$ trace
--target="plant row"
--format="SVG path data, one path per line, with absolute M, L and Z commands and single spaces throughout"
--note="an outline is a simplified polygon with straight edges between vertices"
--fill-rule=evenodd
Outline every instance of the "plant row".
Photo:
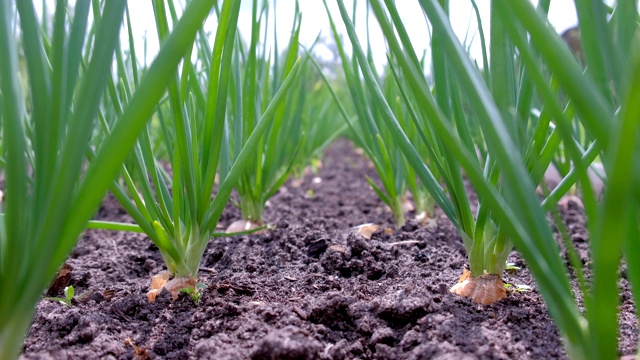
M 367 28 L 371 13 L 383 33 L 389 51 L 384 69 L 376 67 L 367 38 L 356 36 L 356 3 L 350 13 L 341 0 L 335 13 L 324 0 L 341 69 L 323 66 L 313 53 L 321 38 L 306 48 L 299 43 L 302 16 L 296 3 L 289 42 L 280 49 L 275 31 L 276 14 L 266 1 L 252 0 L 250 34 L 238 31 L 241 1 L 190 0 L 184 7 L 170 0 L 152 1 L 160 52 L 148 65 L 137 52 L 126 0 L 77 0 L 71 8 L 66 0 L 57 2 L 50 18 L 45 7 L 39 19 L 33 1 L 0 1 L 0 67 L 1 165 L 6 183 L 0 222 L 0 359 L 16 358 L 34 313 L 35 305 L 85 228 L 144 232 L 161 251 L 168 271 L 156 275 L 150 301 L 163 286 L 175 296 L 186 288 L 198 296 L 197 269 L 211 237 L 269 229 L 263 216 L 267 202 L 292 174 L 300 176 L 332 141 L 343 134 L 360 147 L 376 168 L 380 181 L 366 178 L 400 227 L 405 221 L 409 202 L 424 223 L 430 221 L 437 206 L 458 229 L 469 258 L 469 267 L 451 291 L 486 306 L 507 296 L 501 276 L 513 248 L 523 255 L 573 358 L 615 358 L 617 351 L 618 266 L 625 261 L 635 300 L 640 299 L 636 180 L 640 175 L 637 144 L 640 103 L 633 101 L 640 90 L 640 66 L 637 33 L 639 14 L 635 2 L 621 2 L 612 9 L 601 2 L 576 2 L 582 43 L 574 55 L 545 20 L 551 1 L 492 0 L 490 19 L 482 19 L 474 2 L 483 57 L 479 67 L 453 32 L 449 19 L 455 8 L 445 0 L 418 0 L 431 32 L 431 49 L 419 58 L 394 0 L 367 1 Z M 585 279 L 583 267 L 568 236 L 561 237 L 570 260 L 566 266 L 547 215 L 548 211 L 562 230 L 556 206 L 562 196 L 580 191 L 590 230 L 591 278 Z M 108 190 L 114 195 L 136 224 L 89 221 Z M 236 203 L 243 217 L 222 234 L 216 226 L 228 201 Z M 543 177 L 551 166 L 558 170 L 563 180 L 551 191 Z M 596 172 L 608 186 L 601 197 L 595 193 L 589 174 Z M 477 205 L 468 200 L 467 180 L 478 195 Z M 575 297 L 569 279 L 578 279 L 580 296 Z M 207 31 L 204 23 L 209 16 L 216 21 L 212 32 Z M 343 41 L 336 23 L 344 24 L 348 41 Z M 593 170 L 596 160 L 605 172 Z

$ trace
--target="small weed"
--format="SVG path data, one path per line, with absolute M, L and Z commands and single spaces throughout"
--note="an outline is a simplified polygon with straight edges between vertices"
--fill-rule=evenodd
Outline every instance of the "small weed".
M 506 262 L 506 270 L 513 271 L 521 270 L 521 268 L 520 267 L 515 265 L 515 263 Z
M 532 291 L 532 288 L 530 286 L 522 284 L 511 284 L 505 283 L 504 285 L 507 290 L 507 291 L 518 292 L 528 292 Z
M 46 297 L 45 300 L 56 301 L 60 302 L 62 304 L 67 306 L 71 306 L 72 304 L 72 300 L 75 294 L 75 290 L 73 286 L 68 286 L 64 288 L 64 297 Z
M 183 288 L 178 291 L 185 293 L 186 293 L 190 296 L 193 301 L 195 305 L 198 305 L 201 297 L 202 295 L 202 291 L 207 288 L 207 285 L 201 282 L 198 282 L 195 288 Z

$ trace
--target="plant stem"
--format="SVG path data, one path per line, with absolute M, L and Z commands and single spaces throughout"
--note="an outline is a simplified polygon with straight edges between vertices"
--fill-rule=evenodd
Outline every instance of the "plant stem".
M 400 196 L 396 196 L 391 198 L 392 205 L 391 208 L 394 218 L 396 222 L 396 227 L 399 228 L 405 223 L 405 218 L 403 206 L 402 202 L 402 198 Z
M 209 241 L 210 237 L 209 232 L 201 234 L 198 226 L 194 224 L 189 235 L 187 251 L 185 255 L 187 266 L 189 270 L 189 274 L 185 275 L 176 273 L 176 277 L 186 276 L 190 276 L 197 280 L 197 277 L 201 259 Z
M 252 199 L 251 196 L 245 196 L 240 199 L 241 210 L 243 219 L 257 224 L 262 226 L 263 222 L 263 218 L 264 206 L 259 200 Z
M 34 315 L 35 309 L 22 306 L 17 306 L 22 309 L 14 309 L 14 311 L 5 318 L 5 322 L 1 328 L 0 326 L 0 360 L 10 360 L 17 359 L 21 352 L 23 347 L 24 338 L 29 328 Z M 31 302 L 24 301 L 23 303 L 31 304 Z

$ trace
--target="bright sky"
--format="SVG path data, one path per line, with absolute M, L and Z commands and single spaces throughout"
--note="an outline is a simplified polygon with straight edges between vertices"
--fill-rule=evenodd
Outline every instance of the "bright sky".
M 331 37 L 329 22 L 323 3 L 319 0 L 299 0 L 302 15 L 301 40 L 302 45 L 311 45 L 318 35 Z M 470 0 L 451 0 L 452 26 L 462 42 L 472 43 L 471 52 L 477 59 L 481 58 L 480 41 L 470 41 L 477 36 L 477 22 Z M 420 56 L 424 50 L 429 47 L 429 34 L 424 16 L 417 0 L 403 0 L 395 2 L 413 43 Z M 155 34 L 153 17 L 150 1 L 129 1 L 130 10 L 133 15 L 132 24 L 136 37 L 142 38 L 146 32 L 150 35 Z M 549 19 L 559 33 L 577 24 L 577 18 L 572 0 L 553 0 L 551 4 Z M 278 42 L 281 49 L 288 43 L 295 6 L 295 0 L 277 0 L 276 5 Z M 370 18 L 370 32 L 372 52 L 378 64 L 386 63 L 386 51 L 384 39 L 371 11 Z M 248 37 L 251 25 L 251 1 L 244 0 L 242 5 L 239 23 L 240 32 Z M 366 37 L 366 1 L 360 0 L 358 4 L 357 17 L 357 33 L 363 44 Z M 477 0 L 484 26 L 488 26 L 490 0 Z M 335 1 L 328 0 L 329 6 L 339 30 L 347 38 Z M 148 53 L 150 57 L 157 52 L 158 42 L 154 36 L 148 36 Z M 209 21 L 206 25 L 208 31 L 214 32 L 215 22 Z M 317 52 L 321 56 L 330 56 L 329 52 L 320 48 Z M 345 0 L 345 5 L 351 12 L 353 0 Z M 489 35 L 489 29 L 485 27 L 485 34 Z M 137 53 L 142 55 L 142 45 Z
M 299 0 L 302 20 L 300 41 L 304 45 L 310 46 L 319 34 L 328 38 L 332 37 L 326 12 L 321 0 Z M 462 42 L 471 43 L 471 54 L 481 62 L 480 43 L 477 39 L 477 24 L 470 0 L 451 0 L 452 26 Z M 155 32 L 154 18 L 150 1 L 133 0 L 128 2 L 132 18 L 132 26 L 135 38 L 142 39 L 147 33 L 147 61 L 151 61 L 157 52 L 159 47 Z M 429 46 L 429 34 L 423 13 L 417 0 L 399 0 L 396 4 L 419 57 Z M 572 0 L 553 0 L 551 4 L 549 19 L 559 33 L 577 24 L 577 18 Z M 289 40 L 296 0 L 278 0 L 276 4 L 277 18 L 277 34 L 279 46 L 283 48 Z M 382 64 L 386 62 L 386 52 L 385 43 L 372 12 L 371 15 L 370 34 L 372 51 L 377 63 Z M 240 32 L 248 37 L 251 25 L 251 9 L 252 1 L 246 0 L 242 3 L 239 25 Z M 357 29 L 358 35 L 364 45 L 367 31 L 365 22 L 366 12 L 366 1 L 359 0 L 357 11 Z M 489 13 L 490 0 L 477 0 L 485 28 L 485 34 L 488 35 Z M 339 15 L 337 4 L 333 0 L 328 0 L 329 6 L 339 31 L 343 34 L 343 38 L 347 39 L 346 32 Z M 216 22 L 211 20 L 205 24 L 207 31 L 214 33 Z M 136 45 L 137 54 L 142 57 L 144 46 L 140 40 Z M 321 56 L 330 57 L 328 50 L 320 48 L 316 52 Z M 350 11 L 353 7 L 353 0 L 345 0 L 345 5 Z M 48 0 L 50 12 L 54 7 L 54 0 Z M 125 30 L 123 32 L 123 45 L 127 43 Z M 267 46 L 272 46 L 273 42 L 272 38 Z M 276 1 L 270 0 L 271 6 Z M 70 0 L 72 4 L 76 1 Z

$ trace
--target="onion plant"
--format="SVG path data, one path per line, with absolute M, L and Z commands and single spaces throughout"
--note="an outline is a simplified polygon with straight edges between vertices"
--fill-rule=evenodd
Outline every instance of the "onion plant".
M 232 224 L 228 231 L 246 230 L 264 225 L 263 214 L 267 200 L 272 197 L 296 169 L 303 168 L 339 135 L 344 129 L 338 122 L 324 119 L 330 104 L 327 97 L 316 96 L 324 87 L 316 87 L 317 82 L 309 83 L 314 80 L 310 61 L 315 43 L 301 61 L 299 79 L 291 87 L 287 95 L 288 101 L 279 105 L 272 122 L 255 151 L 249 166 L 236 185 L 239 199 L 237 204 L 241 210 L 243 219 Z M 236 56 L 238 60 L 232 70 L 236 91 L 231 93 L 231 107 L 229 125 L 232 158 L 237 157 L 240 149 L 253 133 L 260 115 L 272 99 L 276 91 L 290 74 L 295 59 L 299 57 L 299 36 L 302 16 L 296 3 L 290 39 L 284 52 L 280 53 L 275 32 L 272 53 L 265 45 L 268 37 L 269 19 L 269 5 L 265 0 L 259 8 L 258 1 L 253 0 L 251 37 L 248 48 L 238 47 Z M 274 30 L 276 20 L 274 7 Z
M 6 189 L 0 220 L 0 360 L 17 358 L 34 312 L 35 304 L 76 242 L 79 234 L 95 211 L 169 82 L 165 74 L 174 71 L 213 5 L 214 0 L 192 0 L 156 58 L 112 128 L 111 134 L 96 150 L 89 147 L 103 91 L 110 76 L 113 56 L 118 41 L 126 0 L 93 1 L 94 20 L 90 23 L 89 12 L 93 3 L 88 0 L 76 0 L 72 15 L 67 13 L 67 1 L 57 1 L 51 31 L 40 26 L 33 2 L 28 0 L 14 1 L 1 0 L 0 5 L 0 100 L 2 130 L 2 156 L 5 166 Z M 18 51 L 24 51 L 26 68 L 18 64 Z M 86 163 L 85 154 L 95 152 L 90 163 Z
M 294 177 L 301 178 L 304 174 L 309 165 L 314 172 L 321 164 L 322 153 L 335 139 L 344 134 L 348 126 L 340 115 L 338 107 L 334 103 L 329 86 L 324 81 L 323 70 L 315 68 L 317 56 L 312 49 L 308 50 L 300 72 L 300 89 L 298 100 L 301 106 L 299 115 L 292 128 L 288 129 L 290 136 L 303 139 L 297 149 L 298 159 L 294 162 L 292 170 Z
M 240 1 L 225 0 L 216 12 L 218 22 L 212 49 L 203 30 L 199 32 L 194 60 L 190 52 L 186 54 L 182 69 L 166 75 L 170 78 L 168 99 L 158 107 L 157 118 L 160 125 L 162 138 L 171 162 L 171 175 L 166 175 L 162 162 L 154 156 L 151 132 L 158 129 L 152 124 L 148 125 L 138 140 L 133 156 L 122 168 L 122 181 L 113 183 L 110 189 L 138 226 L 113 223 L 100 223 L 99 227 L 144 232 L 159 248 L 168 270 L 163 276 L 166 281 L 170 275 L 175 277 L 165 286 L 175 297 L 182 288 L 196 289 L 196 280 L 201 259 L 209 240 L 213 236 L 221 214 L 233 189 L 246 171 L 251 168 L 252 158 L 263 141 L 263 136 L 273 124 L 284 104 L 286 95 L 297 79 L 301 62 L 292 57 L 286 75 L 278 85 L 273 96 L 256 110 L 251 133 L 240 146 L 231 147 L 234 122 L 228 119 L 237 108 L 228 108 L 228 103 L 235 104 L 241 97 L 242 91 L 238 84 L 234 68 L 239 67 L 237 47 L 238 41 L 237 24 L 240 8 Z M 172 2 L 158 0 L 153 2 L 158 36 L 162 44 L 169 33 L 169 17 L 175 17 L 176 12 Z M 136 86 L 123 75 L 120 82 L 122 91 L 116 90 L 111 98 L 111 105 L 117 108 L 127 103 L 127 95 Z M 103 121 L 103 131 L 110 133 L 110 120 Z M 137 65 L 132 52 L 131 74 Z M 120 74 L 128 74 L 127 66 L 122 66 Z M 150 293 L 149 299 L 154 300 L 156 291 Z M 217 181 L 217 193 L 211 198 Z
M 454 34 L 448 20 L 446 2 L 419 0 L 433 28 L 432 44 L 436 98 L 432 95 L 392 0 L 370 0 L 407 88 L 420 105 L 416 110 L 416 123 L 432 129 L 447 153 L 443 161 L 456 161 L 451 165 L 438 165 L 446 179 L 460 165 L 475 187 L 480 203 L 476 217 L 461 218 L 459 201 L 464 195 L 446 182 L 451 201 L 444 196 L 440 187 L 429 181 L 430 173 L 395 119 L 370 70 L 342 1 L 337 0 L 366 82 L 385 114 L 385 120 L 407 157 L 445 212 L 460 231 L 469 251 L 472 279 L 485 271 L 502 267 L 501 253 L 512 241 L 523 255 L 564 338 L 568 354 L 573 358 L 615 358 L 616 354 L 618 292 L 617 288 L 619 255 L 624 254 L 635 298 L 638 302 L 638 195 L 633 183 L 638 180 L 637 141 L 640 104 L 633 100 L 640 88 L 637 29 L 638 11 L 634 2 L 620 3 L 608 17 L 606 5 L 600 2 L 577 2 L 587 69 L 584 73 L 561 39 L 546 22 L 544 14 L 550 4 L 542 0 L 536 10 L 528 0 L 504 0 L 491 2 L 491 62 L 485 61 L 484 76 L 475 66 Z M 570 242 L 566 241 L 570 262 L 580 287 L 586 311 L 583 317 L 568 281 L 568 275 L 545 214 L 576 180 L 580 181 L 591 233 L 592 285 L 588 287 L 582 273 L 582 265 L 575 255 Z M 570 155 L 573 166 L 559 186 L 540 203 L 534 189 L 561 143 Z M 586 169 L 599 154 L 604 163 L 609 185 L 601 204 L 595 200 Z M 486 144 L 487 157 L 480 163 L 473 143 L 464 133 L 476 123 Z M 584 149 L 573 130 L 577 122 L 585 128 L 593 141 Z M 488 225 L 495 229 L 496 239 L 477 237 L 486 231 Z M 560 93 L 567 95 L 569 104 L 563 108 Z M 533 112 L 534 95 L 542 106 Z M 455 102 L 466 105 L 461 109 Z
M 280 55 L 274 25 L 274 42 L 273 53 L 269 53 L 266 44 L 269 15 L 269 4 L 265 0 L 260 8 L 257 0 L 253 0 L 251 36 L 248 49 L 238 48 L 236 67 L 233 67 L 236 90 L 231 96 L 234 110 L 231 114 L 229 130 L 232 138 L 232 157 L 236 159 L 241 148 L 253 134 L 261 114 L 272 100 L 275 93 L 289 75 L 298 56 L 301 15 L 296 1 L 290 39 L 286 50 Z M 274 195 L 287 178 L 297 157 L 299 145 L 303 140 L 299 119 L 304 99 L 298 80 L 288 94 L 289 101 L 281 103 L 276 110 L 273 121 L 251 157 L 251 164 L 241 176 L 236 186 L 239 198 L 238 204 L 242 212 L 243 226 L 236 222 L 240 229 L 247 229 L 263 225 L 263 215 L 266 201 Z M 263 46 L 258 46 L 263 39 Z
M 576 341 L 567 336 L 567 348 L 586 358 L 612 358 L 617 356 L 618 270 L 621 252 L 627 264 L 627 276 L 631 283 L 635 301 L 639 301 L 640 271 L 639 257 L 638 202 L 637 184 L 640 165 L 638 161 L 638 120 L 640 116 L 640 105 L 636 100 L 640 85 L 640 42 L 637 36 L 638 18 L 637 4 L 633 2 L 619 2 L 613 10 L 601 2 L 576 3 L 585 61 L 587 66 L 586 72 L 576 61 L 568 61 L 570 54 L 557 35 L 549 30 L 542 17 L 527 15 L 532 6 L 525 1 L 506 2 L 501 0 L 498 7 L 501 18 L 516 19 L 508 24 L 509 33 L 527 58 L 534 59 L 533 51 L 525 46 L 524 30 L 530 35 L 532 44 L 571 102 L 580 123 L 596 141 L 595 146 L 584 154 L 574 147 L 571 151 L 571 157 L 575 166 L 571 171 L 581 179 L 583 200 L 589 221 L 591 257 L 592 285 L 588 288 L 583 284 L 584 304 L 586 308 L 585 318 L 579 317 L 580 321 L 588 320 L 588 326 L 584 331 L 585 337 Z M 600 155 L 606 172 L 608 184 L 603 200 L 598 203 L 588 180 L 584 158 L 589 159 Z M 569 121 L 563 121 L 558 124 L 565 134 L 571 131 Z M 572 330 L 556 319 L 560 330 L 566 334 L 571 334 Z M 553 98 L 548 96 L 548 104 L 558 107 Z M 566 292 L 563 298 L 572 299 L 571 292 Z M 551 311 L 554 303 L 547 299 Z
M 506 257 L 511 250 L 506 238 L 497 236 L 496 228 L 492 226 L 486 208 L 480 208 L 484 215 L 474 219 L 470 203 L 467 198 L 462 174 L 458 160 L 450 152 L 429 121 L 431 116 L 421 103 L 423 99 L 417 97 L 412 91 L 409 74 L 398 74 L 397 64 L 408 66 L 418 74 L 420 83 L 433 108 L 439 111 L 438 115 L 451 126 L 453 108 L 451 99 L 458 99 L 457 89 L 450 89 L 455 83 L 439 72 L 438 66 L 442 65 L 437 46 L 433 47 L 434 76 L 436 87 L 436 94 L 443 105 L 438 105 L 432 95 L 415 52 L 395 53 L 395 46 L 401 46 L 387 14 L 382 12 L 381 4 L 371 2 L 372 8 L 382 26 L 393 56 L 390 60 L 392 77 L 401 91 L 402 96 L 400 100 L 406 107 L 421 136 L 415 144 L 422 144 L 433 159 L 432 166 L 428 166 L 404 130 L 392 103 L 386 98 L 373 69 L 355 37 L 349 33 L 354 50 L 354 56 L 360 68 L 359 73 L 353 77 L 359 78 L 361 72 L 371 100 L 370 108 L 375 109 L 380 126 L 389 134 L 390 141 L 405 157 L 444 212 L 459 230 L 469 254 L 472 277 L 480 279 L 486 273 L 493 274 L 483 282 L 482 288 L 491 287 L 497 293 L 485 299 L 485 294 L 479 294 L 473 298 L 475 302 L 490 303 L 506 295 L 499 278 L 506 262 Z M 456 128 L 462 135 L 464 148 L 468 151 L 473 151 L 473 143 L 468 132 L 467 123 L 457 124 Z M 340 3 L 342 17 L 348 30 L 354 27 Z M 404 41 L 408 41 L 407 33 L 401 23 L 397 31 Z M 434 169 L 441 173 L 446 187 L 442 187 L 434 175 Z M 455 118 L 459 122 L 467 122 L 467 118 Z M 394 11 L 395 7 L 391 2 L 389 10 Z M 361 84 L 349 86 L 363 88 Z M 458 100 L 459 111 L 463 104 Z M 497 240 L 503 242 L 496 248 Z M 398 13 L 391 13 L 398 19 Z
M 492 16 L 491 45 L 492 62 L 486 64 L 483 77 L 450 29 L 446 14 L 439 5 L 435 7 L 444 18 L 437 25 L 433 19 L 432 58 L 435 96 L 433 96 L 393 1 L 380 2 L 371 0 L 370 3 L 383 30 L 398 69 L 393 72 L 400 87 L 407 89 L 404 99 L 419 130 L 422 143 L 426 146 L 433 160 L 431 166 L 443 176 L 445 187 L 435 180 L 432 170 L 422 161 L 415 147 L 409 140 L 378 87 L 372 72 L 366 69 L 364 53 L 360 53 L 356 37 L 351 37 L 355 53 L 364 70 L 363 74 L 390 131 L 422 181 L 444 212 L 459 230 L 469 256 L 470 274 L 465 273 L 452 291 L 472 298 L 474 302 L 490 303 L 507 296 L 500 277 L 506 265 L 506 259 L 512 249 L 514 237 L 509 233 L 510 225 L 500 218 L 501 214 L 491 204 L 494 199 L 486 195 L 481 187 L 488 187 L 499 194 L 503 201 L 513 195 L 510 188 L 509 176 L 522 178 L 517 196 L 528 196 L 530 202 L 535 199 L 534 193 L 528 194 L 526 186 L 539 184 L 560 142 L 547 140 L 556 139 L 558 134 L 549 130 L 549 115 L 542 119 L 529 116 L 532 96 L 526 69 L 519 65 L 514 46 L 507 40 L 499 18 Z M 461 166 L 465 169 L 467 175 L 472 181 L 474 175 L 481 174 L 482 184 L 474 183 L 480 200 L 475 213 L 466 195 Z M 478 137 L 486 143 L 487 153 L 481 157 L 476 156 L 476 145 Z M 544 238 L 545 252 L 556 247 L 553 238 Z M 445 44 L 456 50 L 453 56 L 448 52 Z M 546 225 L 544 218 L 531 218 Z M 421 2 L 426 11 L 431 3 Z M 352 26 L 343 15 L 348 28 Z M 472 130 L 480 134 L 472 137 Z M 523 173 L 510 173 L 520 169 Z
M 356 112 L 355 121 L 350 119 L 341 100 L 334 93 L 334 98 L 350 128 L 350 136 L 358 147 L 362 148 L 365 153 L 374 165 L 383 187 L 378 186 L 371 178 L 367 177 L 367 181 L 382 201 L 390 208 L 398 228 L 405 223 L 406 201 L 405 195 L 408 190 L 412 191 L 420 212 L 425 211 L 432 212 L 432 206 L 428 194 L 420 189 L 413 169 L 406 160 L 392 133 L 386 130 L 386 126 L 383 121 L 384 114 L 380 113 L 381 109 L 375 105 L 379 100 L 366 91 L 367 84 L 362 82 L 360 75 L 362 64 L 360 59 L 349 58 L 342 43 L 331 14 L 324 0 L 330 23 L 341 60 L 347 85 L 352 102 L 353 108 Z M 378 85 L 382 87 L 381 94 L 384 98 L 385 102 L 393 104 L 393 109 L 389 108 L 405 131 L 415 134 L 415 127 L 409 119 L 409 112 L 404 102 L 400 101 L 400 92 L 390 73 L 384 78 L 375 72 L 375 67 L 369 65 L 373 63 L 371 52 L 369 50 L 366 57 L 367 65 Z M 354 2 L 354 15 L 356 6 Z

